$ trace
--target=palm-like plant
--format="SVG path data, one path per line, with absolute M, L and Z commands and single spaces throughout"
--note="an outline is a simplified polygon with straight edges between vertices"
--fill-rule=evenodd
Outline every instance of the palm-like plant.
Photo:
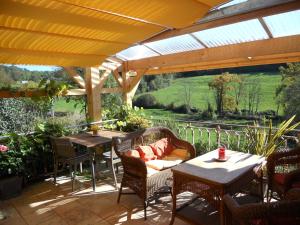
M 272 120 L 269 121 L 269 126 L 267 127 L 261 127 L 256 123 L 255 122 L 254 127 L 251 127 L 247 128 L 247 134 L 249 138 L 249 151 L 252 153 L 260 155 L 267 157 L 275 151 L 276 149 L 284 144 L 284 135 L 293 130 L 300 125 L 300 122 L 291 125 L 295 117 L 295 115 L 288 120 L 282 122 L 277 129 L 273 128 L 272 124 Z

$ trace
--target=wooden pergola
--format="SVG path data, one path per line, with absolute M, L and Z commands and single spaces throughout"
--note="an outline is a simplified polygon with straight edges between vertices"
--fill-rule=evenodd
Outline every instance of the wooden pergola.
M 0 10 L 0 63 L 13 64 L 25 64 L 62 66 L 73 80 L 79 85 L 80 89 L 69 90 L 70 95 L 87 95 L 89 117 L 94 121 L 101 121 L 101 94 L 108 93 L 122 93 L 124 102 L 132 105 L 132 100 L 142 76 L 176 72 L 280 63 L 300 61 L 300 34 L 281 37 L 275 37 L 265 22 L 263 17 L 300 10 L 300 0 L 250 0 L 239 4 L 221 8 L 216 6 L 226 1 L 222 0 L 186 0 L 182 1 L 164 0 L 147 1 L 131 0 L 103 0 L 99 1 L 77 0 L 2 0 Z M 253 19 L 258 20 L 267 35 L 267 39 L 210 47 L 201 40 L 195 37 L 194 32 L 202 31 Z M 175 37 L 180 37 L 187 34 L 195 39 L 202 48 L 165 54 L 149 47 L 148 43 L 156 43 L 161 40 L 170 40 Z M 154 54 L 130 60 L 120 56 L 119 51 L 132 47 L 141 46 Z M 111 74 L 119 85 L 115 88 L 103 88 L 104 83 Z M 0 97 L 19 97 L 18 93 L 0 92 Z M 80 76 L 73 67 L 85 67 L 85 77 Z

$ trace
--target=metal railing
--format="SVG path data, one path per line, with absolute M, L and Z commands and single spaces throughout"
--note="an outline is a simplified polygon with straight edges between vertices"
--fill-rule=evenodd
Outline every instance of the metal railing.
M 217 123 L 207 122 L 191 121 L 177 120 L 173 120 L 172 123 L 171 129 L 177 133 L 181 138 L 191 143 L 195 146 L 197 150 L 202 150 L 209 151 L 217 148 L 218 146 L 223 145 L 230 149 L 240 151 L 246 152 L 250 151 L 247 148 L 249 144 L 249 135 L 246 129 L 253 129 L 257 127 L 244 125 L 232 124 Z M 300 133 L 300 130 L 295 129 L 294 131 L 295 135 L 284 135 L 282 138 L 284 142 L 282 148 L 287 148 L 293 143 L 299 143 L 299 137 L 295 134 Z M 170 121 L 167 120 L 151 119 L 155 125 L 170 126 Z M 260 128 L 268 128 L 266 127 L 259 127 Z M 275 127 L 274 130 L 278 130 Z

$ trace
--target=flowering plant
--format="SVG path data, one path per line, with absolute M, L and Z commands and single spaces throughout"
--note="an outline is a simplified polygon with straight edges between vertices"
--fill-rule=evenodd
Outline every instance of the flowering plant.
M 20 174 L 23 171 L 24 167 L 23 159 L 22 154 L 21 152 L 14 149 L 15 148 L 9 148 L 12 146 L 0 145 L 0 177 L 6 177 Z

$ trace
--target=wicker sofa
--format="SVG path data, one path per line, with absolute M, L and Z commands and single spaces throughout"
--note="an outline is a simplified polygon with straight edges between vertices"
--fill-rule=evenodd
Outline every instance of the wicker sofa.
M 118 204 L 122 194 L 133 194 L 127 192 L 123 193 L 122 189 L 125 187 L 129 187 L 136 194 L 142 199 L 144 207 L 144 215 L 146 220 L 146 209 L 149 202 L 155 194 L 166 188 L 170 191 L 171 190 L 172 178 L 171 167 L 184 161 L 195 157 L 195 148 L 189 143 L 183 140 L 178 139 L 172 131 L 166 128 L 160 127 L 153 127 L 131 133 L 122 138 L 116 137 L 113 138 L 113 146 L 116 153 L 121 160 L 123 166 L 124 172 L 119 191 Z M 163 140 L 167 140 L 168 145 L 171 145 L 177 151 L 187 152 L 187 157 L 181 160 L 170 157 L 165 161 L 163 155 L 161 155 L 158 160 L 157 158 L 146 161 L 141 157 L 128 155 L 129 152 L 142 146 L 149 146 Z M 154 169 L 148 166 L 152 162 L 166 162 L 169 164 L 167 167 Z M 171 164 L 168 162 L 173 161 Z

